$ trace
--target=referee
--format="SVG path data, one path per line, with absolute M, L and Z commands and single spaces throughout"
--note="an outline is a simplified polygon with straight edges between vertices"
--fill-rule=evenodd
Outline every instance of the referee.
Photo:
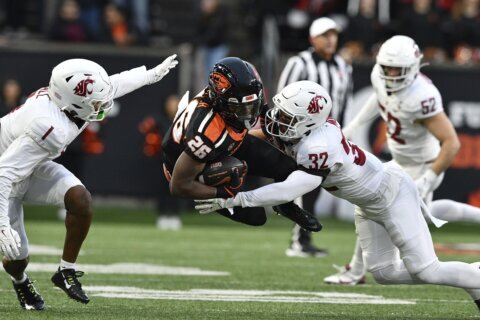
M 308 80 L 316 82 L 323 86 L 329 93 L 333 101 L 332 116 L 344 125 L 345 110 L 352 104 L 353 87 L 352 74 L 352 66 L 336 53 L 338 40 L 339 27 L 332 19 L 325 17 L 314 20 L 309 29 L 311 47 L 290 58 L 283 70 L 279 79 L 277 93 L 289 84 L 301 80 Z M 327 256 L 327 250 L 317 248 L 312 244 L 310 232 L 306 231 L 296 225 L 293 229 L 290 246 L 286 251 L 286 256 L 307 257 L 311 256 L 318 257 Z M 332 213 L 335 207 L 342 210 L 351 210 L 353 218 L 353 206 L 343 200 L 336 198 L 323 190 L 319 200 L 323 203 L 322 210 Z M 314 205 L 319 193 L 319 189 L 304 196 L 303 200 L 305 209 L 314 212 Z

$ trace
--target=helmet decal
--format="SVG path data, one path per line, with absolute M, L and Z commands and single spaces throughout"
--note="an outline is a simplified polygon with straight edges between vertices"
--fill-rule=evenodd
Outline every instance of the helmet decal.
M 220 73 L 216 72 L 212 73 L 211 78 L 213 81 L 213 88 L 216 93 L 221 94 L 225 93 L 228 89 L 232 86 L 230 82 L 225 76 Z
M 74 89 L 74 94 L 85 97 L 87 93 L 90 94 L 92 94 L 92 90 L 90 86 L 90 90 L 88 87 L 89 85 L 93 85 L 94 81 L 93 79 L 87 78 L 88 79 L 81 80 Z
M 312 98 L 309 104 L 307 111 L 310 114 L 320 113 L 319 112 L 324 109 L 323 108 L 324 103 L 326 103 L 326 99 L 322 96 L 316 95 L 316 96 Z

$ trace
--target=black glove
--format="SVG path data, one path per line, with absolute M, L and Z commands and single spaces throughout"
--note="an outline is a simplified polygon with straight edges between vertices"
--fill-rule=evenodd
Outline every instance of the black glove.
M 217 187 L 216 198 L 231 198 L 235 197 L 240 190 L 244 182 L 247 171 L 246 169 L 241 171 L 237 168 L 233 168 L 230 177 L 230 183 L 224 186 Z M 247 167 L 245 161 L 245 168 Z

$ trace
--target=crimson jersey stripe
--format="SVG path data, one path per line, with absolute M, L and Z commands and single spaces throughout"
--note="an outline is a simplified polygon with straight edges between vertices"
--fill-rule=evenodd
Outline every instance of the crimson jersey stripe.
M 41 139 L 44 140 L 48 137 L 49 134 L 53 131 L 54 127 L 52 126 L 51 126 L 42 137 Z

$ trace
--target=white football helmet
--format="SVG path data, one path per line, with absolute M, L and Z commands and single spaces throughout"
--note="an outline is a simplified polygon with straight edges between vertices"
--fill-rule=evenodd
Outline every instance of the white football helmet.
M 421 65 L 420 65 L 423 55 L 414 40 L 409 37 L 401 35 L 396 35 L 384 42 L 379 51 L 376 58 L 376 64 L 375 68 L 380 78 L 384 83 L 387 92 L 396 92 L 410 85 L 418 75 Z M 401 68 L 399 76 L 388 76 L 385 72 L 384 67 L 394 67 Z
M 274 107 L 266 112 L 266 129 L 268 133 L 285 141 L 297 140 L 308 134 L 314 129 L 324 124 L 329 116 L 332 108 L 332 101 L 330 96 L 326 90 L 320 85 L 311 81 L 300 81 L 288 85 L 279 93 L 273 97 Z
M 58 64 L 52 71 L 48 92 L 50 97 L 60 109 L 68 111 L 73 117 L 88 121 L 99 121 L 103 120 L 112 107 L 114 94 L 112 85 L 109 77 L 103 67 L 92 61 L 84 59 L 71 59 Z

